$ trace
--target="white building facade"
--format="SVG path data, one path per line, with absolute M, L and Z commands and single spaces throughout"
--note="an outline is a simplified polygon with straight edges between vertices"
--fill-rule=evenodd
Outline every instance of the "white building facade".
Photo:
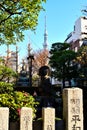
M 81 17 L 77 19 L 74 26 L 74 30 L 68 35 L 65 41 L 66 43 L 70 43 L 71 45 L 71 49 L 75 51 L 76 53 L 78 51 L 79 47 L 81 47 L 82 44 L 87 44 L 87 17 Z

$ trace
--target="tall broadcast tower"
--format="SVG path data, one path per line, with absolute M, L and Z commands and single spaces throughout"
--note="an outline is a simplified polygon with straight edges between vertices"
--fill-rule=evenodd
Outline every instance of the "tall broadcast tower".
M 47 49 L 48 45 L 48 41 L 46 40 L 48 40 L 48 36 L 46 24 L 46 15 L 45 17 L 45 26 L 44 35 L 44 39 L 43 48 L 46 49 Z

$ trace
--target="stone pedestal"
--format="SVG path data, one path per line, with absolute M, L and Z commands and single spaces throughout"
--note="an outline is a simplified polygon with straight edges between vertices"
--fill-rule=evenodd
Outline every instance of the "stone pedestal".
M 9 108 L 5 107 L 0 107 L 0 130 L 8 130 L 9 128 Z
M 32 130 L 32 108 L 23 107 L 21 110 L 20 121 L 20 130 Z
M 36 120 L 38 121 L 34 121 L 33 124 L 33 130 L 43 130 L 43 121 L 41 120 Z
M 9 125 L 9 130 L 20 130 L 20 122 L 16 122 L 18 121 L 14 122 L 10 122 Z
M 48 108 L 43 108 L 42 111 L 43 125 L 43 130 L 55 130 L 55 109 L 53 108 L 46 107 Z
M 63 91 L 63 116 L 65 123 L 65 130 L 83 130 L 83 97 L 82 90 L 78 88 L 65 88 Z

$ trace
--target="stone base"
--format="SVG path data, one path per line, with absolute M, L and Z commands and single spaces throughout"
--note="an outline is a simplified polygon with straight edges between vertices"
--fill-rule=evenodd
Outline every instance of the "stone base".
M 43 124 L 42 120 L 37 120 L 39 121 L 34 121 L 33 124 L 33 130 L 43 130 Z M 55 130 L 64 130 L 64 121 L 63 120 L 59 120 L 55 122 Z
M 55 122 L 55 130 L 64 130 L 64 121 L 63 120 L 59 120 Z
M 18 122 L 10 122 L 9 126 L 9 130 L 20 130 L 20 123 Z
M 43 124 L 42 120 L 36 120 L 38 121 L 33 121 L 33 130 L 42 130 L 43 128 Z M 59 120 L 55 122 L 55 130 L 64 130 L 64 121 L 63 120 Z M 9 130 L 20 130 L 20 123 L 18 122 L 10 122 L 9 126 Z
M 43 124 L 42 125 L 42 120 L 36 120 L 38 121 L 34 121 L 33 124 L 33 130 L 42 130 Z

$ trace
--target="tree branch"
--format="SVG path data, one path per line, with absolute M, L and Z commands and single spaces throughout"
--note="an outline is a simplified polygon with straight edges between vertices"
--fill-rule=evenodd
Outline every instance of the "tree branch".
M 11 15 L 8 16 L 8 17 L 0 21 L 0 25 L 11 17 Z
M 1 3 L 0 6 L 3 11 L 4 9 L 5 11 L 6 12 L 10 15 L 8 17 L 0 21 L 0 25 L 7 20 L 13 15 L 17 15 L 15 14 L 21 15 L 22 11 L 20 12 L 13 12 L 9 9 L 5 8 Z

